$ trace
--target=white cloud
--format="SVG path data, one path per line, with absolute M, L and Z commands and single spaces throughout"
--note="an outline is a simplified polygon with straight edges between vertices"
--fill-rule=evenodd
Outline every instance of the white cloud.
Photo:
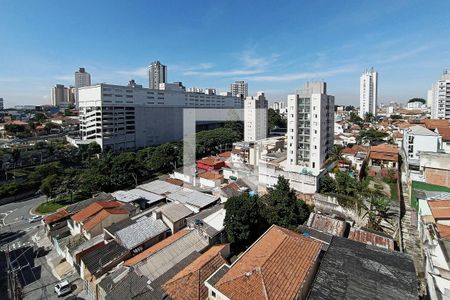
M 356 66 L 346 66 L 338 68 L 324 71 L 306 72 L 290 73 L 286 74 L 274 75 L 269 75 L 255 76 L 248 78 L 248 80 L 255 81 L 278 81 L 276 82 L 285 81 L 291 81 L 309 79 L 315 79 L 319 78 L 330 77 L 340 74 L 352 72 L 356 70 Z
M 430 46 L 425 45 L 413 49 L 409 51 L 400 52 L 400 53 L 394 55 L 379 59 L 380 60 L 375 61 L 375 64 L 383 64 L 392 63 L 406 59 L 414 56 L 430 48 L 428 47 Z
M 183 73 L 183 75 L 187 75 L 205 77 L 222 77 L 237 76 L 250 75 L 259 74 L 263 72 L 262 70 L 255 70 L 236 69 L 234 70 L 214 71 L 209 71 L 205 72 L 201 71 L 188 71 Z
M 144 78 L 149 76 L 147 74 L 148 67 L 140 67 L 142 68 L 138 68 L 129 70 L 124 70 L 116 71 L 116 73 L 129 76 L 142 77 Z

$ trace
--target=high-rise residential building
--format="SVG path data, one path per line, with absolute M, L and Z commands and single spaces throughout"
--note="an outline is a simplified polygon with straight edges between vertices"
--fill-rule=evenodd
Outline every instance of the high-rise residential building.
M 360 102 L 359 117 L 364 118 L 367 113 L 371 113 L 376 117 L 377 109 L 378 83 L 378 73 L 372 68 L 363 72 L 360 78 Z
M 54 106 L 58 106 L 58 107 L 62 106 L 67 105 L 68 101 L 68 88 L 61 84 L 56 84 L 51 90 L 51 104 Z
M 181 83 L 164 85 L 164 90 L 143 88 L 142 85 L 138 85 L 132 80 L 128 86 L 101 84 L 79 88 L 80 131 L 82 139 L 88 141 L 96 141 L 104 149 L 110 149 L 114 151 L 119 151 L 125 149 L 133 149 L 170 142 L 183 140 L 183 108 L 224 109 L 242 108 L 242 100 L 237 97 L 216 95 L 212 94 L 186 92 Z
M 85 71 L 85 68 L 79 68 L 79 71 L 75 72 L 75 87 L 77 88 L 91 85 L 91 78 L 90 74 Z
M 305 83 L 303 89 L 292 95 L 288 95 L 288 122 L 287 163 L 291 170 L 296 170 L 301 171 L 304 169 L 313 173 L 313 175 L 317 175 L 323 167 L 328 155 L 332 149 L 334 142 L 334 96 L 327 95 L 327 87 L 325 82 Z
M 148 68 L 149 84 L 149 88 L 152 89 L 159 89 L 161 83 L 166 83 L 167 81 L 167 66 L 162 64 L 158 61 L 154 61 L 156 62 L 151 63 L 149 67 Z
M 0 110 L 4 110 L 4 102 L 3 98 L 0 98 Z
M 431 117 L 434 119 L 450 119 L 450 74 L 446 69 L 442 75 L 440 79 L 432 87 L 428 94 L 432 98 L 428 101 L 431 103 Z
M 241 97 L 241 99 L 245 99 L 248 95 L 248 83 L 247 83 L 244 81 L 235 81 L 235 82 L 231 84 L 230 89 L 232 96 Z
M 244 101 L 244 140 L 247 142 L 252 142 L 263 139 L 267 138 L 267 114 L 268 102 L 265 97 L 264 92 L 258 92 L 256 96 L 248 96 Z

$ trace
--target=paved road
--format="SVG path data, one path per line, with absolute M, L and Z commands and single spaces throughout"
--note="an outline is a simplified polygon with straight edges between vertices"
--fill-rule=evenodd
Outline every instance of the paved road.
M 18 279 L 23 287 L 23 291 L 24 299 L 58 299 L 53 291 L 54 285 L 58 280 L 53 275 L 46 261 L 45 256 L 46 252 L 40 251 L 31 238 L 39 229 L 43 225 L 39 222 L 33 223 L 29 223 L 28 219 L 33 216 L 31 210 L 40 203 L 46 201 L 45 196 L 39 196 L 28 200 L 19 202 L 11 203 L 0 206 L 0 248 L 4 251 L 9 250 L 11 266 L 16 270 Z

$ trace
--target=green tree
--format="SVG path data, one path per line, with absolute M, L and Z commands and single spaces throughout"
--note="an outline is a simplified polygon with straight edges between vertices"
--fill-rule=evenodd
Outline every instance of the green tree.
M 102 150 L 99 144 L 95 142 L 90 142 L 87 148 L 87 153 L 91 156 L 95 154 L 101 153 Z
M 322 193 L 336 193 L 337 191 L 337 184 L 335 180 L 332 177 L 328 176 L 322 176 L 319 181 L 320 191 Z
M 175 146 L 171 144 L 168 143 L 157 146 L 154 150 L 150 160 L 150 165 L 153 170 L 158 171 L 170 171 L 176 168 L 176 163 L 180 154 Z
M 297 199 L 295 192 L 290 188 L 289 181 L 282 176 L 278 176 L 278 181 L 274 188 L 269 190 L 269 193 L 264 198 L 265 202 L 268 204 L 266 217 L 269 224 L 275 224 L 287 228 L 293 229 L 306 221 L 309 215 L 310 211 L 307 205 L 302 201 Z
M 339 145 L 335 144 L 337 145 L 333 145 L 333 147 L 329 155 L 329 159 L 332 161 L 336 161 L 343 160 L 343 146 Z
M 369 123 L 370 123 L 374 122 L 375 118 L 373 114 L 374 113 L 367 112 L 364 116 L 364 122 Z
M 363 119 L 360 117 L 354 112 L 350 112 L 350 117 L 349 121 L 352 123 L 357 124 L 359 125 L 363 123 Z
M 395 214 L 390 211 L 390 201 L 383 197 L 375 196 L 370 197 L 368 206 L 365 207 L 366 212 L 363 217 L 366 216 L 368 217 L 368 222 L 367 226 L 372 229 L 381 231 L 381 223 L 383 220 L 387 221 Z
M 239 249 L 244 249 L 253 243 L 269 226 L 265 218 L 264 204 L 263 204 L 258 196 L 250 196 L 247 192 L 239 196 L 229 198 L 225 204 L 226 213 L 224 221 L 225 229 L 228 237 L 228 241 Z
M 370 129 L 361 130 L 356 138 L 357 143 L 362 144 L 370 143 L 371 145 L 377 142 L 383 141 L 387 136 L 388 138 L 388 133 L 380 131 L 377 130 L 373 128 L 368 128 Z
M 275 110 L 271 108 L 269 108 L 268 111 L 268 125 L 269 129 L 282 128 L 286 128 L 287 126 L 287 121 L 281 117 L 281 115 Z
M 44 178 L 44 179 L 41 184 L 39 189 L 43 194 L 47 196 L 47 198 L 53 198 L 55 195 L 60 183 L 58 175 L 54 174 L 53 174 Z

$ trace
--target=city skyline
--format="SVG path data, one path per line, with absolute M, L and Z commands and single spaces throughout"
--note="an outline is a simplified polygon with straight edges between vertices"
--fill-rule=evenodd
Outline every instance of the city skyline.
M 131 78 L 144 85 L 148 80 L 147 68 L 152 61 L 159 60 L 168 67 L 168 82 L 181 81 L 186 87 L 215 88 L 219 91 L 228 91 L 230 84 L 236 80 L 245 80 L 249 85 L 249 95 L 263 89 L 269 101 L 286 101 L 287 97 L 309 80 L 325 80 L 329 85 L 331 94 L 335 95 L 337 104 L 359 105 L 359 78 L 362 71 L 372 66 L 380 73 L 379 104 L 391 101 L 405 102 L 412 97 L 426 97 L 429 86 L 439 78 L 444 68 L 449 66 L 450 45 L 440 38 L 450 32 L 450 19 L 434 17 L 441 11 L 450 8 L 450 4 L 445 2 L 438 5 L 416 2 L 344 4 L 323 2 L 306 4 L 292 3 L 280 7 L 273 3 L 260 2 L 257 7 L 249 3 L 230 2 L 213 4 L 193 2 L 189 5 L 169 6 L 170 4 L 137 2 L 132 5 L 116 2 L 108 7 L 108 14 L 99 15 L 95 12 L 102 10 L 103 2 L 90 3 L 87 10 L 85 3 L 60 3 L 55 8 L 50 1 L 45 3 L 3 1 L 0 10 L 0 39 L 3 45 L 0 51 L 0 56 L 8 58 L 0 61 L 0 97 L 4 98 L 6 107 L 17 105 L 50 103 L 50 88 L 56 84 L 74 85 L 74 72 L 84 66 L 92 76 L 92 83 L 126 84 Z M 243 15 L 258 15 L 250 22 L 243 22 Z M 148 9 L 156 11 L 151 18 L 146 17 Z M 66 14 L 56 15 L 56 9 L 64 10 Z M 240 14 L 234 13 L 238 6 Z

